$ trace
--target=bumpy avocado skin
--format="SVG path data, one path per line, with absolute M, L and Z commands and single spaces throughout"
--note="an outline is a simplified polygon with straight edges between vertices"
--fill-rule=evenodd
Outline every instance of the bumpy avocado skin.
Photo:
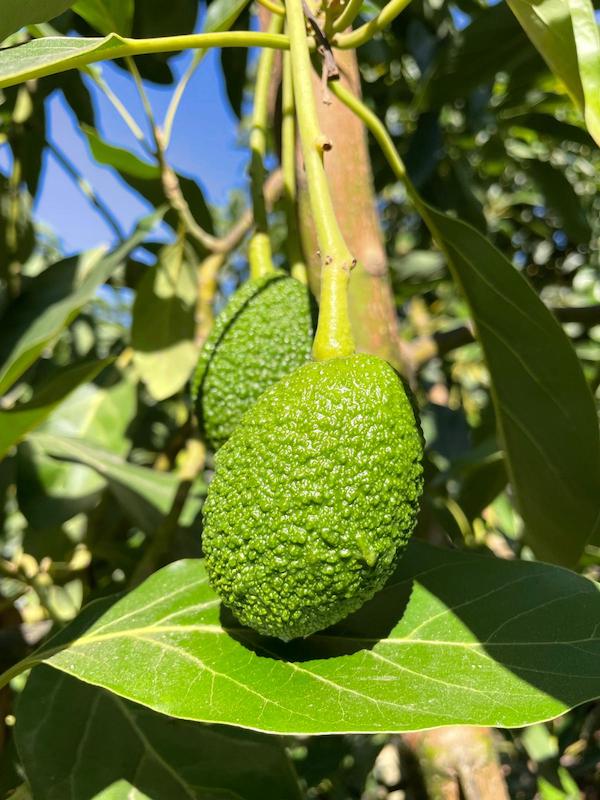
M 288 640 L 309 635 L 338 621 L 359 607 L 386 583 L 415 525 L 422 485 L 422 435 L 402 383 L 388 363 L 370 355 L 357 355 L 304 365 L 263 394 L 216 457 L 216 472 L 205 502 L 203 544 L 210 583 L 241 622 L 264 634 Z
M 246 410 L 251 407 L 265 390 L 309 359 L 312 345 L 313 327 L 309 295 L 305 286 L 282 273 L 275 273 L 266 277 L 249 280 L 234 294 L 218 319 L 201 353 L 194 383 L 197 413 L 207 440 L 215 450 L 221 447 L 229 438 Z

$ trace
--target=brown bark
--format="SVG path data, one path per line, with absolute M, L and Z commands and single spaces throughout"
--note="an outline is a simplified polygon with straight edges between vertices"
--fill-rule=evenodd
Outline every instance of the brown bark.
M 403 738 L 415 754 L 420 764 L 428 796 L 433 800 L 510 800 L 501 767 L 498 760 L 491 730 L 487 728 L 473 728 L 457 726 L 416 733 L 406 734 Z
M 378 219 L 366 135 L 363 125 L 350 111 L 333 96 L 325 97 L 320 77 L 315 74 L 314 81 L 318 114 L 323 133 L 332 142 L 332 149 L 326 153 L 325 162 L 337 218 L 350 250 L 358 262 L 350 278 L 349 301 L 352 326 L 358 350 L 378 355 L 392 363 L 398 370 L 403 368 L 402 350 L 395 305 L 389 279 L 386 255 Z M 310 214 L 302 164 L 299 157 L 300 227 L 309 269 L 311 287 L 318 297 L 318 256 L 315 236 Z M 356 57 L 354 51 L 335 51 L 335 59 L 341 74 L 341 82 L 354 92 L 360 93 L 360 81 Z

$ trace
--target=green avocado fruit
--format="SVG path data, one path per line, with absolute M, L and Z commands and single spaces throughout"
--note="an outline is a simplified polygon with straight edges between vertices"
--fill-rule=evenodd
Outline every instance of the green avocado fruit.
M 309 292 L 304 285 L 282 272 L 273 272 L 266 276 L 248 281 L 236 291 L 223 311 L 218 317 L 201 352 L 193 383 L 193 396 L 199 420 L 206 438 L 213 449 L 218 449 L 228 440 L 246 410 L 250 408 L 264 391 L 310 358 L 314 330 Z
M 398 375 L 386 362 L 374 356 L 354 355 L 304 364 L 267 391 L 244 416 L 235 432 L 216 456 L 216 469 L 204 508 L 203 546 L 210 583 L 240 622 L 264 634 L 287 640 L 310 635 L 335 623 L 357 609 L 387 582 L 414 528 L 422 486 L 422 436 L 410 401 Z

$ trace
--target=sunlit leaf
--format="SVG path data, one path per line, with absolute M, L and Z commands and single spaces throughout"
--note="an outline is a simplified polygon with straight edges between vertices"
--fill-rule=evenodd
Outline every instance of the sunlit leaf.
M 592 4 L 589 0 L 508 0 L 508 4 L 531 40 L 551 70 L 564 84 L 576 104 L 583 113 L 590 133 L 600 145 L 600 38 Z
M 41 433 L 31 435 L 31 441 L 50 455 L 80 463 L 92 468 L 100 475 L 106 479 L 113 494 L 138 527 L 147 532 L 155 531 L 172 505 L 178 483 L 176 474 L 160 472 L 127 462 L 117 455 L 96 446 L 74 439 Z
M 54 264 L 31 282 L 15 303 L 11 305 L 3 320 L 4 334 L 0 343 L 0 394 L 5 393 L 45 349 L 53 344 L 63 329 L 77 316 L 81 309 L 92 297 L 97 289 L 122 264 L 128 253 L 144 240 L 164 212 L 162 209 L 142 220 L 132 235 L 120 248 L 108 254 L 98 250 Z
M 106 359 L 85 362 L 66 367 L 59 372 L 36 391 L 31 399 L 26 403 L 19 404 L 10 410 L 0 410 L 0 459 L 10 447 L 18 441 L 29 431 L 37 427 L 47 418 L 63 399 L 81 384 L 93 379 L 113 359 Z
M 160 252 L 157 266 L 149 270 L 137 287 L 136 298 L 133 309 L 132 344 L 135 352 L 134 362 L 151 395 L 157 400 L 163 400 L 181 390 L 189 378 L 198 358 L 198 350 L 194 342 L 195 328 L 195 309 L 197 293 L 195 270 L 186 253 L 182 243 L 166 247 Z
M 104 603 L 93 604 L 68 628 L 36 655 L 38 659 L 74 676 L 169 715 L 207 722 L 218 722 L 267 731 L 291 733 L 401 731 L 455 724 L 519 726 L 553 717 L 600 694 L 600 594 L 595 583 L 566 570 L 536 562 L 506 561 L 464 552 L 442 550 L 413 541 L 388 586 L 352 616 L 330 630 L 288 644 L 262 637 L 234 621 L 209 586 L 202 561 L 190 560 L 170 564 L 108 609 Z

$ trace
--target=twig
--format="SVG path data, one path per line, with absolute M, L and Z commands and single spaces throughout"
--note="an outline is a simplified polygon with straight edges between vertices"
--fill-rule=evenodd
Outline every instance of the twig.
M 327 85 L 329 81 L 335 80 L 339 80 L 340 76 L 338 68 L 329 42 L 326 36 L 305 0 L 302 0 L 302 6 L 304 15 L 308 21 L 314 33 L 317 51 L 323 60 L 322 77 L 323 94 L 324 102 L 331 103 L 327 93 Z
M 116 218 L 112 213 L 110 209 L 95 193 L 92 187 L 57 145 L 48 140 L 47 145 L 50 151 L 64 170 L 72 179 L 79 189 L 90 203 L 101 215 L 117 237 L 120 243 L 123 243 L 125 236 Z
M 205 448 L 198 439 L 189 439 L 187 445 L 187 456 L 179 475 L 180 481 L 170 508 L 162 523 L 156 530 L 153 538 L 133 573 L 130 582 L 130 588 L 134 588 L 146 579 L 160 564 L 171 548 L 174 536 L 177 530 L 180 517 L 194 482 L 196 478 L 205 465 Z

